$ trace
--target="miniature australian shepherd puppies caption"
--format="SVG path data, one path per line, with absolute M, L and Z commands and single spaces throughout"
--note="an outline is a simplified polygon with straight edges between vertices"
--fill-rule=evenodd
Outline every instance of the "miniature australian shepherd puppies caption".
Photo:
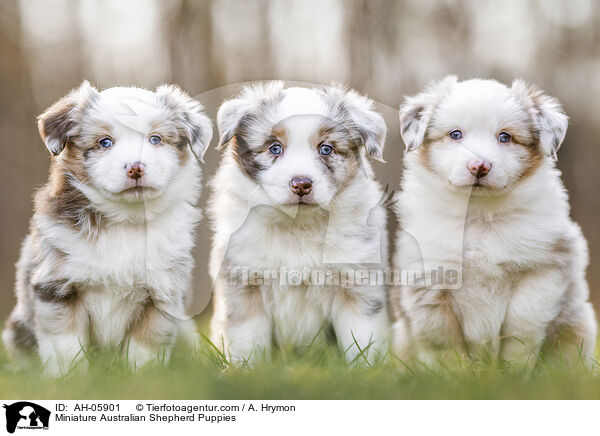
M 379 203 L 382 193 L 367 158 L 381 159 L 386 133 L 383 117 L 372 109 L 372 101 L 354 92 L 335 86 L 311 89 L 298 87 L 285 89 L 281 81 L 248 85 L 234 98 L 223 103 L 218 112 L 217 120 L 224 157 L 211 184 L 212 195 L 209 207 L 214 233 L 210 272 L 215 282 L 212 339 L 235 363 L 253 362 L 258 358 L 267 357 L 273 341 L 279 346 L 306 347 L 325 338 L 331 327 L 342 351 L 350 362 L 372 359 L 385 352 L 389 325 L 385 285 L 367 280 L 344 280 L 343 272 L 380 268 L 387 264 L 386 213 Z
M 175 341 L 194 332 L 183 321 L 190 294 L 189 283 L 193 260 L 192 253 L 194 228 L 201 215 L 196 203 L 200 193 L 200 160 L 212 136 L 212 127 L 200 104 L 175 86 L 161 86 L 154 92 L 138 88 L 115 87 L 99 92 L 85 81 L 81 86 L 53 105 L 39 117 L 38 124 L 41 136 L 52 155 L 49 180 L 36 194 L 34 215 L 17 264 L 16 296 L 18 300 L 3 333 L 3 339 L 11 355 L 19 360 L 37 352 L 48 376 L 62 376 L 75 364 L 85 365 L 88 347 L 112 348 L 126 353 L 129 364 L 134 368 L 167 357 Z
M 596 325 L 585 276 L 588 257 L 586 242 L 578 225 L 570 219 L 568 197 L 555 164 L 556 153 L 566 134 L 568 119 L 557 100 L 518 79 L 509 87 L 492 80 L 470 80 L 462 82 L 450 76 L 407 100 L 400 112 L 401 134 L 407 148 L 402 188 L 397 207 L 400 222 L 395 259 L 396 268 L 422 271 L 426 280 L 435 271 L 435 279 L 403 284 L 392 292 L 391 298 L 397 321 L 394 327 L 395 349 L 400 358 L 415 357 L 428 363 L 460 354 L 477 357 L 488 356 L 522 364 L 535 364 L 542 355 L 551 360 L 557 357 L 575 364 L 579 359 L 590 365 L 595 344 Z

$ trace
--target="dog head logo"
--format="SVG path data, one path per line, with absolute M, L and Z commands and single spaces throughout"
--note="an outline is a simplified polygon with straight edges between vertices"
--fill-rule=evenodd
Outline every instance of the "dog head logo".
M 6 428 L 9 433 L 14 433 L 17 428 L 22 429 L 48 429 L 50 416 L 51 412 L 45 408 L 34 403 L 22 401 L 8 405 L 4 405 L 6 416 Z

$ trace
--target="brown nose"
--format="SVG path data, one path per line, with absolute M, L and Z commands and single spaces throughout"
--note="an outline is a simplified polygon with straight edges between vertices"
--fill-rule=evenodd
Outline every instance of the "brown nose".
M 305 195 L 311 192 L 312 188 L 312 182 L 309 178 L 303 177 L 294 177 L 290 182 L 290 188 L 296 195 L 301 196 Z
M 135 162 L 137 163 L 129 164 L 126 168 L 127 176 L 135 180 L 139 180 L 144 174 L 144 168 L 145 168 L 144 164 L 140 162 Z
M 483 177 L 487 175 L 490 171 L 492 166 L 489 162 L 482 160 L 476 159 L 470 161 L 467 166 L 472 175 L 478 178 L 478 179 Z

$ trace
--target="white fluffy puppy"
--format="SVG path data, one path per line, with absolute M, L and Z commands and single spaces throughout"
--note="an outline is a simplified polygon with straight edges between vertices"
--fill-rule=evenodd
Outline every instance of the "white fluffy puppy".
M 565 136 L 568 120 L 557 101 L 518 79 L 509 87 L 492 80 L 470 80 L 462 82 L 450 76 L 407 100 L 400 112 L 401 133 L 407 149 L 402 187 L 398 205 L 400 225 L 394 262 L 397 268 L 425 272 L 424 280 L 404 284 L 393 292 L 392 300 L 397 320 L 394 334 L 396 352 L 404 359 L 411 351 L 426 362 L 441 356 L 435 351 L 458 352 L 478 357 L 483 353 L 509 361 L 535 362 L 539 351 L 557 350 L 565 358 L 591 358 L 595 345 L 596 325 L 584 274 L 588 260 L 587 247 L 579 226 L 570 219 L 568 197 L 553 159 Z
M 48 183 L 37 192 L 30 233 L 25 240 L 17 267 L 16 295 L 18 300 L 3 333 L 3 339 L 11 355 L 20 358 L 37 350 L 49 376 L 62 375 L 84 357 L 86 348 L 92 346 L 119 348 L 126 353 L 132 367 L 138 367 L 156 358 L 165 359 L 180 331 L 190 291 L 188 287 L 193 261 L 192 253 L 194 228 L 200 216 L 196 203 L 200 193 L 200 167 L 198 163 L 212 136 L 212 126 L 199 103 L 174 86 L 161 86 L 154 92 L 138 88 L 112 88 L 99 92 L 86 82 L 57 102 L 39 117 L 39 131 L 52 156 Z
M 210 271 L 215 283 L 214 295 L 213 340 L 237 362 L 255 359 L 269 351 L 273 340 L 280 345 L 306 346 L 321 338 L 331 325 L 340 347 L 350 361 L 384 352 L 389 325 L 385 285 L 367 278 L 345 281 L 342 275 L 369 268 L 381 268 L 387 264 L 385 209 L 377 203 L 382 194 L 366 156 L 380 160 L 387 130 L 383 118 L 372 109 L 372 101 L 354 92 L 337 87 L 284 89 L 282 81 L 249 85 L 234 98 L 223 103 L 218 113 L 218 126 L 225 155 L 211 185 L 213 192 L 210 208 L 214 234 Z

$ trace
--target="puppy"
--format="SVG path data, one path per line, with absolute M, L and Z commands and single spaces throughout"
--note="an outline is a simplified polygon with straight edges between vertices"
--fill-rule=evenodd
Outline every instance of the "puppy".
M 273 341 L 279 345 L 305 347 L 321 340 L 331 325 L 341 349 L 349 361 L 369 359 L 385 352 L 388 321 L 386 289 L 383 283 L 367 280 L 340 280 L 340 275 L 371 267 L 381 269 L 387 262 L 385 209 L 377 203 L 382 194 L 367 158 L 381 159 L 386 133 L 385 121 L 372 108 L 372 102 L 365 97 L 338 87 L 284 89 L 283 83 L 278 81 L 247 86 L 234 98 L 222 104 L 218 112 L 220 143 L 224 156 L 212 183 L 212 197 L 209 208 L 214 232 L 210 271 L 215 283 L 212 328 L 213 340 L 235 362 L 253 362 L 258 356 L 267 356 Z
M 12 357 L 21 358 L 37 350 L 48 376 L 61 376 L 83 358 L 87 348 L 93 345 L 122 349 L 132 367 L 138 367 L 157 358 L 165 359 L 182 328 L 181 323 L 190 294 L 189 282 L 192 265 L 193 232 L 200 215 L 196 202 L 200 193 L 200 159 L 212 136 L 212 126 L 199 103 L 174 86 L 161 86 L 153 92 L 144 89 L 116 87 L 99 92 L 86 81 L 39 116 L 38 125 L 41 136 L 52 155 L 49 180 L 36 194 L 34 213 L 17 266 L 16 292 L 17 302 L 3 333 L 4 342 Z
M 397 268 L 424 272 L 427 279 L 404 284 L 393 291 L 392 300 L 397 321 L 394 327 L 395 351 L 402 357 L 413 355 L 427 362 L 458 352 L 473 356 L 495 356 L 507 361 L 535 363 L 540 352 L 555 351 L 572 362 L 580 356 L 590 364 L 595 344 L 596 326 L 585 276 L 588 259 L 586 243 L 579 227 L 570 219 L 567 194 L 553 161 L 567 131 L 568 119 L 557 100 L 518 79 L 509 87 L 492 80 L 470 80 L 462 82 L 452 76 L 432 85 L 424 92 L 406 100 L 400 111 L 401 135 L 407 147 L 402 188 L 397 206 L 400 223 L 394 262 Z

